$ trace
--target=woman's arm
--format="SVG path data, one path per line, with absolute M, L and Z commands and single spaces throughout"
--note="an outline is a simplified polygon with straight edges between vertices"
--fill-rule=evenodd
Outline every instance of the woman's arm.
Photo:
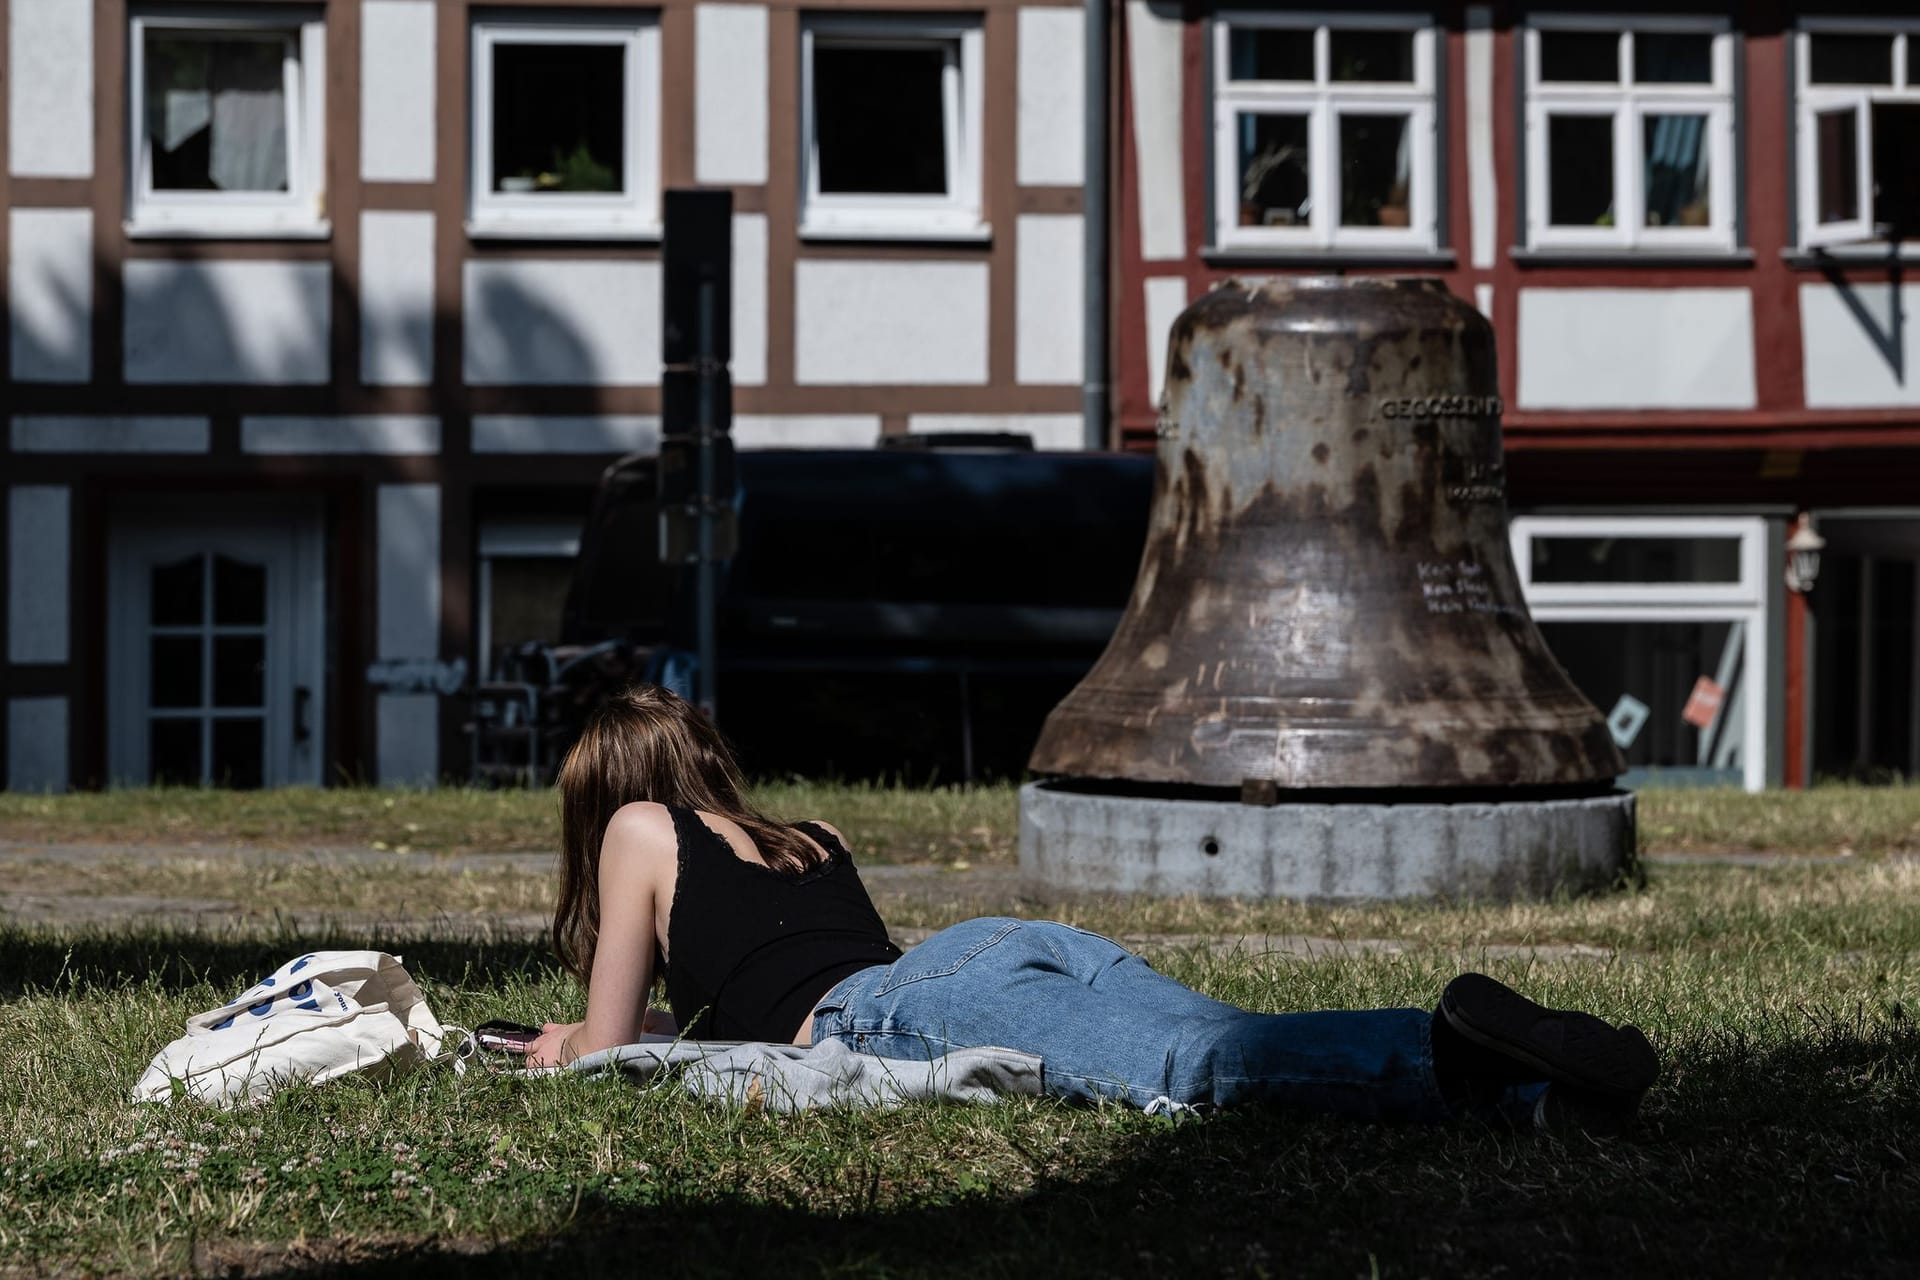
M 586 1020 L 573 1028 L 557 1027 L 538 1041 L 527 1059 L 532 1066 L 560 1065 L 581 1055 L 636 1041 L 641 1033 L 652 983 L 655 948 L 654 911 L 660 869 L 672 866 L 676 849 L 671 817 L 659 804 L 632 804 L 619 811 L 610 823 L 602 845 L 598 872 L 600 902 L 598 940 L 589 982 Z

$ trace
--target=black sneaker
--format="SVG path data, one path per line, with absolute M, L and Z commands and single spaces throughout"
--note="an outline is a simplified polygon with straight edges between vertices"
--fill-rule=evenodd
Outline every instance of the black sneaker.
M 1557 1083 L 1550 1084 L 1536 1102 L 1532 1117 L 1532 1126 L 1536 1132 L 1560 1134 L 1579 1132 L 1592 1137 L 1609 1137 L 1623 1134 L 1631 1128 L 1639 1108 L 1640 1094 L 1624 1097 L 1604 1095 Z
M 1451 1029 L 1471 1043 L 1512 1061 L 1533 1077 L 1561 1086 L 1564 1095 L 1583 1099 L 1589 1106 L 1627 1104 L 1628 1116 L 1658 1075 L 1658 1058 L 1645 1036 L 1634 1026 L 1615 1027 L 1590 1013 L 1547 1009 L 1484 974 L 1468 973 L 1453 979 L 1442 994 L 1439 1011 Z

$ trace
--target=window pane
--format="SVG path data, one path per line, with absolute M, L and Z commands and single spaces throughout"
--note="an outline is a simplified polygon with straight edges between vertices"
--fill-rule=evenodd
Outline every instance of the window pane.
M 191 708 L 201 706 L 202 640 L 200 636 L 173 636 L 163 635 L 150 638 L 150 706 L 157 708 Z
M 145 107 L 153 189 L 157 191 L 229 191 L 280 192 L 288 189 L 285 65 L 292 52 L 289 37 L 277 34 L 262 38 L 225 34 L 203 36 L 150 32 L 145 41 Z
M 625 47 L 605 44 L 499 44 L 493 45 L 492 158 L 493 190 L 510 193 L 590 193 L 624 191 Z
M 1615 32 L 1543 31 L 1539 34 L 1541 74 L 1542 81 L 1569 82 L 1618 82 L 1620 78 L 1619 34 Z
M 149 750 L 149 776 L 153 783 L 163 785 L 198 785 L 202 782 L 201 733 L 203 720 L 196 718 L 155 718 L 150 723 Z
M 1725 664 L 1731 646 L 1737 659 L 1744 628 L 1726 621 L 1627 622 L 1541 622 L 1540 633 L 1575 684 L 1604 715 L 1618 708 L 1623 694 L 1648 709 L 1639 724 L 1623 748 L 1628 764 L 1636 768 L 1677 769 L 1737 784 L 1744 745 L 1741 717 L 1735 714 L 1741 694 L 1739 664 Z M 1707 730 L 1682 717 L 1700 677 L 1714 678 L 1723 668 L 1734 672 L 1733 686 L 1724 690 Z
M 1850 221 L 1859 217 L 1858 127 L 1855 109 L 1849 108 L 1816 114 L 1816 144 L 1818 152 L 1818 192 L 1817 219 L 1822 224 Z
M 239 789 L 257 789 L 263 784 L 264 722 L 258 717 L 215 719 L 212 726 L 212 755 L 209 781 L 214 785 Z
M 1229 78 L 1234 81 L 1299 81 L 1310 82 L 1314 80 L 1314 33 L 1312 29 L 1264 28 L 1232 27 L 1229 34 Z
M 819 43 L 815 47 L 813 85 L 819 189 L 823 194 L 943 195 L 948 193 L 944 79 L 949 60 L 957 62 L 957 45 L 939 44 L 903 48 Z
M 1890 35 L 1828 33 L 1810 36 L 1809 81 L 1819 84 L 1891 85 L 1894 38 Z
M 265 566 L 247 563 L 216 554 L 214 558 L 214 622 L 223 625 L 265 625 Z
M 1239 113 L 1236 119 L 1237 171 L 1240 176 L 1240 226 L 1307 226 L 1310 214 L 1308 120 L 1306 116 Z
M 156 626 L 183 625 L 199 626 L 203 621 L 202 595 L 205 557 L 197 553 L 177 562 L 153 566 L 150 577 L 151 621 Z
M 1667 33 L 1635 32 L 1634 37 L 1634 79 L 1641 83 L 1711 83 L 1713 35 L 1706 33 Z
M 253 635 L 233 636 L 214 637 L 213 664 L 213 705 L 217 707 L 239 707 L 256 708 L 263 705 L 265 640 L 263 636 Z
M 1404 227 L 1409 225 L 1410 118 L 1405 115 L 1345 115 L 1340 116 L 1341 225 Z
M 1904 240 L 1920 236 L 1920 103 L 1873 103 L 1870 131 L 1874 185 L 1874 222 L 1888 225 L 1891 239 Z
M 1740 582 L 1739 537 L 1652 537 L 1638 536 L 1542 535 L 1531 538 L 1532 579 L 1535 583 L 1736 584 Z
M 493 654 L 488 654 L 489 670 L 494 669 L 494 656 L 529 640 L 557 644 L 573 566 L 572 560 L 558 557 L 499 557 L 491 558 L 489 631 Z
M 1613 205 L 1613 118 L 1608 115 L 1556 115 L 1548 117 L 1549 223 L 1558 226 L 1613 226 L 1615 221 Z
M 1330 78 L 1335 81 L 1410 82 L 1414 80 L 1414 37 L 1412 31 L 1334 30 L 1330 32 Z
M 1667 114 L 1643 116 L 1642 131 L 1644 187 L 1646 194 L 1645 225 L 1652 227 L 1704 227 L 1710 223 L 1708 119 L 1704 114 Z

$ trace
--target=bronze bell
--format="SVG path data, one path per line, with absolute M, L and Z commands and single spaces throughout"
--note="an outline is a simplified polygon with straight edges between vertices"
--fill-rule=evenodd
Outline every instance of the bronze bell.
M 1036 773 L 1075 779 L 1236 789 L 1253 801 L 1301 790 L 1550 788 L 1567 793 L 1597 793 L 1626 767 L 1601 717 L 1551 655 L 1524 603 L 1508 542 L 1494 336 L 1488 321 L 1432 278 L 1282 278 L 1227 282 L 1184 311 L 1171 331 L 1150 528 L 1129 606 L 1101 659 L 1048 718 L 1029 763 Z

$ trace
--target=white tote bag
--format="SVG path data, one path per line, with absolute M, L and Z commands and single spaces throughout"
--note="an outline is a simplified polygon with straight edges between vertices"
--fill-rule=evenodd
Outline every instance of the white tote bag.
M 169 1102 L 179 1096 L 226 1106 L 261 1100 L 287 1083 L 317 1083 L 377 1066 L 392 1071 L 441 1058 L 445 1033 L 398 957 L 379 951 L 320 951 L 294 959 L 223 1007 L 188 1018 L 185 1036 L 162 1049 L 132 1090 L 135 1101 Z

